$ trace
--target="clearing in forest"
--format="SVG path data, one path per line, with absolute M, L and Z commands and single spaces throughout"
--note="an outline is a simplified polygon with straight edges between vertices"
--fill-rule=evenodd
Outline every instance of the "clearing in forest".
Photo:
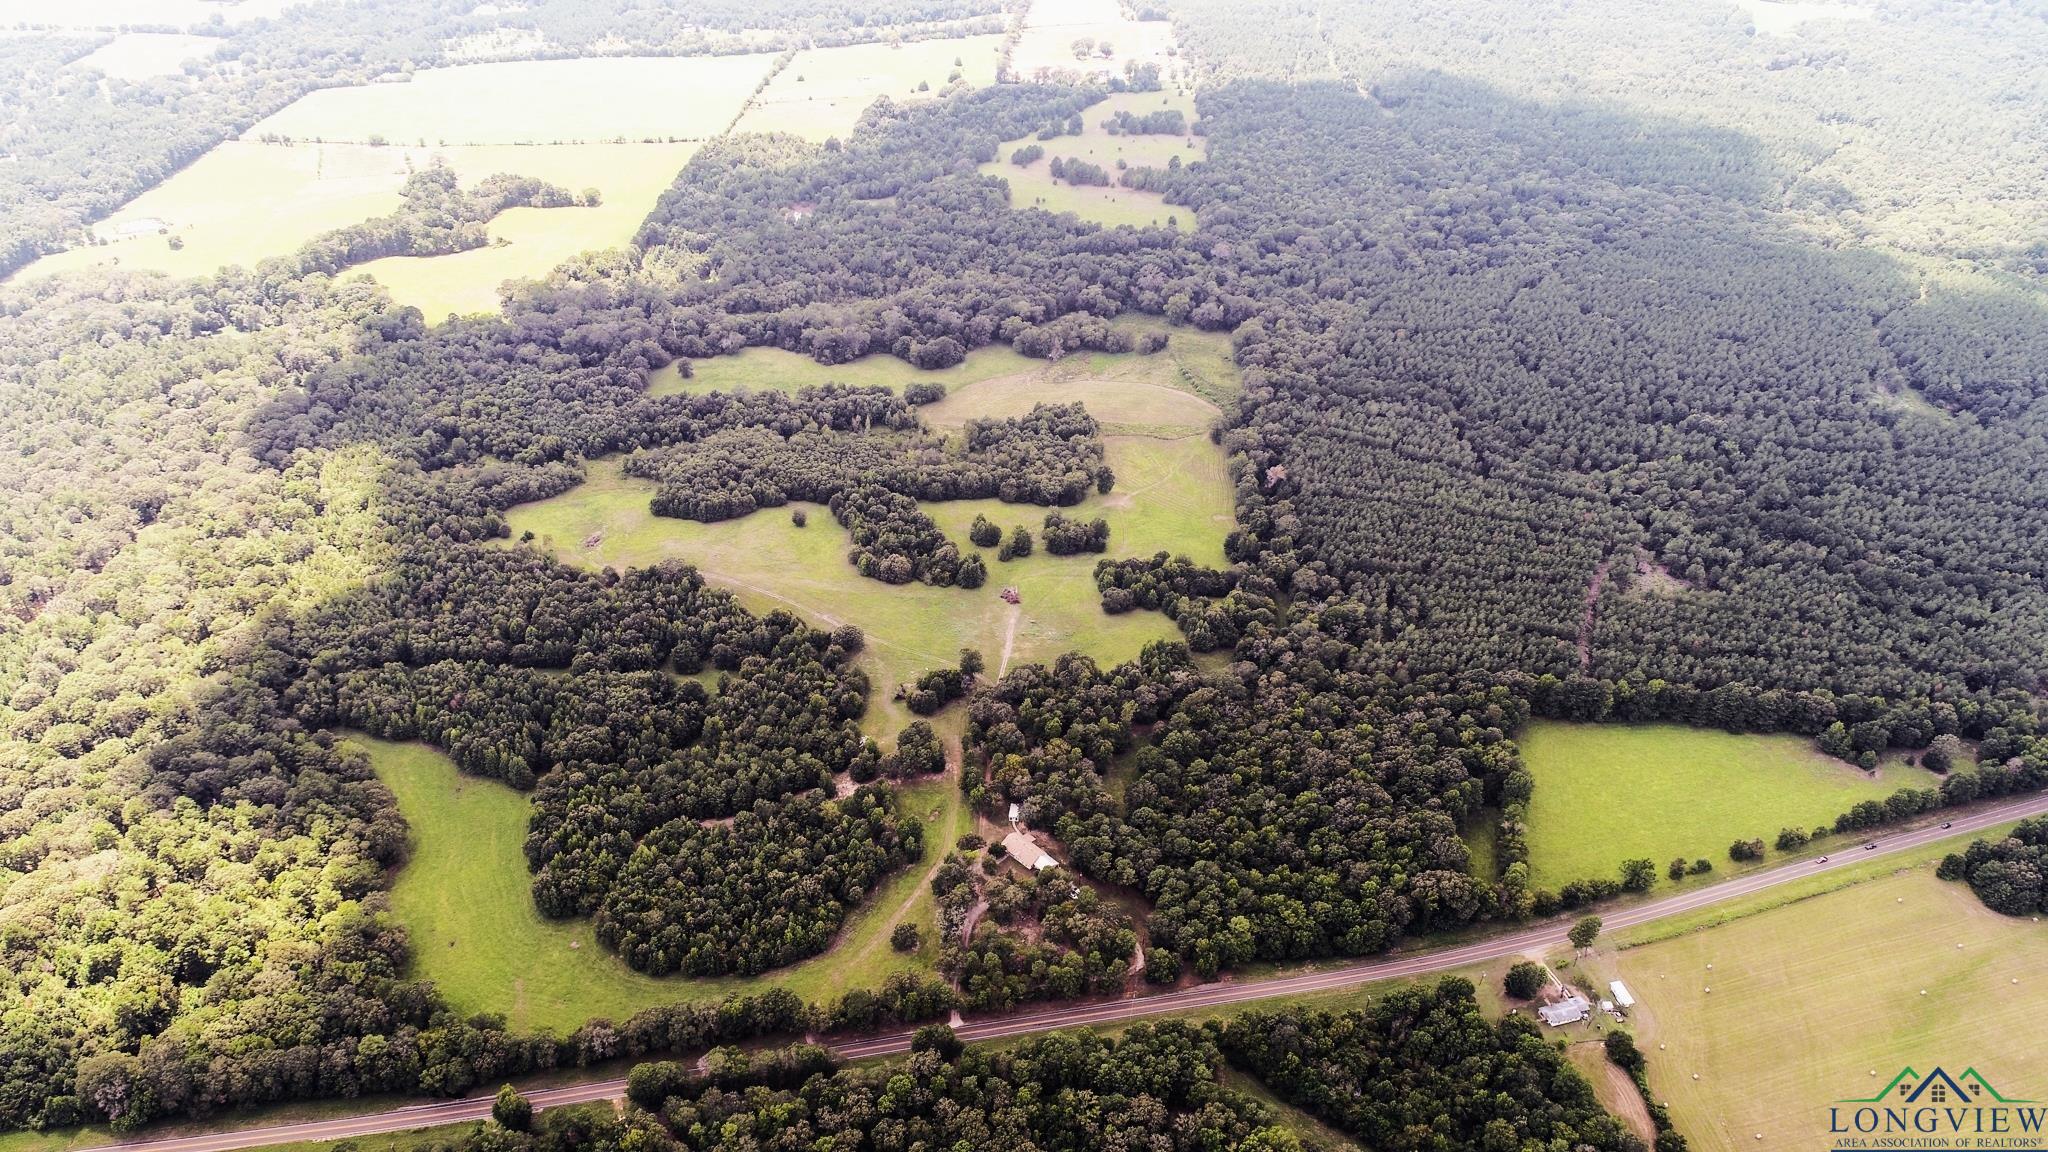
M 1720 925 L 1593 959 L 1598 986 L 1617 975 L 1625 980 L 1638 1002 L 1634 1023 L 1656 1097 L 1669 1105 L 1674 1123 L 1701 1152 L 1821 1146 L 1827 1139 L 1828 1106 L 1836 1100 L 1876 1096 L 1903 1067 L 1961 1072 L 1972 1066 L 2009 1097 L 2048 1096 L 2048 1045 L 2041 1044 L 2039 1023 L 2048 1009 L 2048 936 L 2039 924 L 1991 913 L 1965 886 L 1936 880 L 1931 864 L 1922 865 Z
M 1105 225 L 1194 225 L 1192 210 L 1166 204 L 1161 194 L 1124 187 L 1118 183 L 1124 166 L 1165 168 L 1176 156 L 1183 165 L 1202 159 L 1207 150 L 1201 139 L 1185 131 L 1177 134 L 1110 134 L 1102 123 L 1124 111 L 1140 117 L 1163 110 L 1179 110 L 1190 127 L 1196 116 L 1193 96 L 1168 91 L 1114 94 L 1082 111 L 1083 133 L 1040 140 L 1035 134 L 1002 143 L 996 160 L 978 167 L 981 173 L 1008 181 L 1012 209 L 1038 207 L 1055 213 L 1068 212 Z M 1108 186 L 1081 184 L 1051 176 L 1053 159 L 1098 165 L 1107 174 Z M 1042 147 L 1044 154 L 1027 165 L 1012 163 L 1017 150 L 1032 146 Z
M 1809 740 L 1791 734 L 1741 735 L 1674 725 L 1575 724 L 1535 720 L 1517 735 L 1523 759 L 1536 782 L 1527 821 L 1533 883 L 1551 889 L 1573 880 L 1617 877 L 1621 862 L 1646 857 L 1657 863 L 1660 886 L 1665 865 L 1674 857 L 1707 858 L 1723 873 L 1732 865 L 1727 850 L 1734 840 L 1760 838 L 1771 844 L 1782 827 L 1813 829 L 1864 800 L 1881 800 L 1902 786 L 1929 787 L 1939 782 L 1930 772 L 1887 765 L 1874 775 L 1820 753 Z
M 501 1012 L 515 1032 L 546 1028 L 563 1035 L 595 1017 L 619 1022 L 649 1006 L 785 987 L 810 1000 L 827 1001 L 852 988 L 875 988 L 896 971 L 931 971 L 938 954 L 931 932 L 930 868 L 972 824 L 964 799 L 951 777 L 936 777 L 900 790 L 904 809 L 925 821 L 925 858 L 883 881 L 865 905 L 850 916 L 833 948 L 819 957 L 753 978 L 656 978 L 636 972 L 598 942 L 587 919 L 549 920 L 540 915 L 531 896 L 531 876 L 522 849 L 530 817 L 529 798 L 498 781 L 461 775 L 447 756 L 423 744 L 388 742 L 353 733 L 348 738 L 368 753 L 379 779 L 391 788 L 410 828 L 413 852 L 391 888 L 392 911 L 409 932 L 414 954 L 412 976 L 433 981 L 458 1013 Z M 905 956 L 888 947 L 888 933 L 900 921 L 918 924 L 928 938 L 919 952 Z
M 209 56 L 223 41 L 214 36 L 137 32 L 122 34 L 71 64 L 72 69 L 97 70 L 114 79 L 138 81 L 179 72 L 185 61 Z
M 801 50 L 751 102 L 734 129 L 741 132 L 788 132 L 814 142 L 849 135 L 863 111 L 880 96 L 899 102 L 934 97 L 955 76 L 973 88 L 994 84 L 1002 35 L 981 36 L 839 46 Z
M 1049 662 L 1066 651 L 1081 651 L 1105 665 L 1131 659 L 1151 640 L 1180 638 L 1178 627 L 1158 613 L 1104 614 L 1092 575 L 1099 555 L 1052 556 L 1043 551 L 1005 563 L 969 543 L 966 532 L 978 512 L 1007 530 L 1019 523 L 1038 535 L 1048 508 L 989 500 L 926 503 L 921 507 L 962 551 L 981 551 L 989 578 L 981 589 L 885 584 L 862 576 L 846 559 L 849 536 L 822 505 L 791 505 L 712 524 L 652 515 L 653 482 L 623 476 L 619 460 L 592 461 L 587 482 L 557 497 L 512 508 L 506 518 L 514 538 L 531 531 L 538 545 L 569 562 L 625 569 L 675 558 L 693 564 L 756 611 L 788 608 L 815 625 L 857 624 L 868 638 L 862 661 L 875 685 L 866 727 L 877 734 L 894 732 L 913 717 L 892 698 L 895 686 L 931 668 L 953 665 L 962 647 L 978 648 L 994 673 L 1008 648 L 1011 663 Z M 1107 557 L 1148 556 L 1162 550 L 1220 567 L 1225 561 L 1221 545 L 1232 524 L 1233 492 L 1222 451 L 1205 434 L 1217 410 L 1188 389 L 1220 387 L 1201 374 L 1218 364 L 1217 337 L 1175 331 L 1169 350 L 1152 355 L 1079 355 L 1055 364 L 1025 359 L 1006 349 L 981 350 L 950 372 L 953 379 L 975 379 L 923 413 L 935 428 L 954 427 L 971 417 L 1028 410 L 1029 380 L 1052 402 L 1080 399 L 1106 424 L 1107 461 L 1118 477 L 1113 491 L 1060 511 L 1071 519 L 1104 518 L 1112 527 Z M 710 378 L 757 374 L 770 386 L 808 386 L 829 381 L 896 384 L 941 377 L 890 359 L 828 368 L 793 356 L 758 350 L 696 365 L 698 378 L 673 383 L 697 389 Z M 998 597 L 1002 587 L 1017 587 L 1022 603 L 1014 609 Z M 808 526 L 795 528 L 790 512 L 804 506 Z
M 510 276 L 538 277 L 578 252 L 624 244 L 697 146 L 685 143 L 405 148 L 344 144 L 267 144 L 244 140 L 225 142 L 94 227 L 95 236 L 107 241 L 43 257 L 20 275 L 28 278 L 110 263 L 190 277 L 285 256 L 325 232 L 388 214 L 401 206 L 400 189 L 411 172 L 443 159 L 467 185 L 501 172 L 557 182 L 574 194 L 595 187 L 603 197 L 600 207 L 512 208 L 491 223 L 490 233 L 506 245 L 429 258 L 391 258 L 360 266 L 383 282 L 399 302 L 418 305 L 431 321 L 452 312 L 496 309 L 498 284 Z
M 281 136 L 292 139 L 428 145 L 523 144 L 699 140 L 720 134 L 735 120 L 753 89 L 769 72 L 772 54 L 720 56 L 583 58 L 477 64 L 417 71 L 408 80 L 315 90 L 248 130 L 245 140 Z
M 1028 10 L 1024 30 L 1011 59 L 1013 72 L 1022 81 L 1057 79 L 1064 74 L 1121 76 L 1128 61 L 1158 63 L 1164 75 L 1175 66 L 1175 46 L 1170 22 L 1162 20 L 1138 21 L 1128 18 L 1117 0 L 1034 0 Z M 1088 49 L 1083 53 L 1078 42 L 1085 41 Z

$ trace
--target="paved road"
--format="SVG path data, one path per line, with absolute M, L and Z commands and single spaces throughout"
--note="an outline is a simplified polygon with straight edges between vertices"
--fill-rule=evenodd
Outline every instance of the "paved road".
M 1461 945 L 1378 959 L 1284 978 L 1204 985 L 1140 998 L 1070 1006 L 971 1021 L 954 1029 L 963 1040 L 983 1041 L 1083 1025 L 1111 1024 L 1164 1014 L 1247 1003 L 1268 998 L 1340 989 L 1388 979 L 1419 976 L 1565 945 L 1568 922 L 1560 919 Z M 1826 863 L 1810 860 L 1785 864 L 1602 915 L 1606 930 L 1615 931 L 1679 915 L 1876 858 L 2048 812 L 2048 794 L 2039 794 L 1955 817 L 1951 828 L 1929 827 L 1882 837 L 1870 851 L 1853 844 L 1831 854 Z M 337 1140 L 489 1118 L 493 1098 L 486 1096 L 401 1107 L 373 1114 L 189 1136 L 138 1140 L 79 1152 L 220 1152 L 294 1142 Z M 619 1078 L 527 1092 L 536 1109 L 622 1098 L 627 1081 Z M 913 1033 L 907 1031 L 833 1044 L 842 1058 L 857 1059 L 907 1052 Z

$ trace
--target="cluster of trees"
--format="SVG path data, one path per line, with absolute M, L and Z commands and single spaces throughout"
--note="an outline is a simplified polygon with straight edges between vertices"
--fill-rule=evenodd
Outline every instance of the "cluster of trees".
M 1122 134 L 1143 135 L 1185 135 L 1187 131 L 1187 122 L 1182 110 L 1175 108 L 1167 108 L 1153 111 L 1140 115 L 1127 110 L 1119 110 L 1110 118 L 1101 122 L 1104 129 L 1112 135 Z
M 473 189 L 462 189 L 454 171 L 437 157 L 432 165 L 409 176 L 401 190 L 402 206 L 387 215 L 328 232 L 303 246 L 297 255 L 300 271 L 333 274 L 353 265 L 389 256 L 433 256 L 481 248 L 491 243 L 487 225 L 500 213 L 511 207 L 555 208 L 589 203 L 589 193 L 579 196 L 544 181 L 502 173 L 484 179 Z
M 1086 522 L 1068 519 L 1056 511 L 1047 515 L 1042 526 L 1040 537 L 1048 554 L 1058 556 L 1072 555 L 1089 552 L 1101 553 L 1107 550 L 1111 528 L 1105 519 L 1098 517 Z
M 1942 879 L 1966 881 L 1987 907 L 2010 916 L 2035 916 L 2048 909 L 2048 819 L 2039 818 L 2018 823 L 2007 837 L 1998 841 L 1974 840 L 1963 853 L 1948 853 L 1937 870 Z
M 1262 1080 L 1279 1097 L 1328 1121 L 1373 1149 L 1407 1152 L 1444 1148 L 1563 1148 L 1642 1152 L 1642 1142 L 1600 1107 L 1589 1084 L 1574 1069 L 1560 1047 L 1548 1043 L 1528 1016 L 1511 1015 L 1490 1023 L 1480 1011 L 1471 982 L 1448 976 L 1432 987 L 1406 987 L 1376 998 L 1368 1008 L 1348 1013 L 1251 1011 L 1220 1026 L 1220 1046 L 1231 1064 Z M 1677 1152 L 1681 1142 L 1659 1150 Z
M 980 1010 L 1008 1010 L 1023 1002 L 1120 991 L 1126 983 L 1139 942 L 1131 918 L 1090 888 L 1053 869 L 1019 875 L 1007 872 L 979 881 L 957 852 L 944 863 L 933 884 L 947 929 L 938 968 L 959 987 L 963 1003 Z M 958 918 L 976 902 L 986 903 L 986 918 L 977 922 L 969 939 L 961 941 Z
M 1099 164 L 1075 158 L 1065 158 L 1054 156 L 1049 165 L 1049 172 L 1054 180 L 1063 180 L 1072 185 L 1108 187 L 1111 183 L 1109 171 Z
M 1113 1040 L 1087 1032 L 1054 1034 L 1003 1050 L 964 1047 L 943 1025 L 922 1030 L 906 1063 L 873 1069 L 808 1070 L 813 1057 L 723 1055 L 706 1075 L 675 1069 L 633 1075 L 633 1101 L 652 1111 L 682 1147 L 705 1152 L 746 1149 L 795 1151 L 817 1147 L 982 1148 L 1000 1146 L 1057 1149 L 1140 1147 L 1170 1152 L 1240 1149 L 1251 1152 L 1300 1152 L 1303 1145 L 1252 1098 L 1224 1087 L 1218 1079 L 1223 1063 L 1212 1037 L 1194 1025 L 1140 1023 Z M 806 1079 L 791 1082 L 798 1070 L 810 1071 Z
M 1135 662 L 1104 671 L 1078 655 L 1017 669 L 970 702 L 967 746 L 974 798 L 991 808 L 1019 802 L 1033 825 L 1050 829 L 1086 875 L 1143 891 L 1152 902 L 1147 978 L 1171 982 L 1185 964 L 1204 976 L 1251 961 L 1376 951 L 1411 929 L 1451 927 L 1500 910 L 1496 886 L 1472 879 L 1457 821 L 1479 808 L 1516 760 L 1506 733 L 1527 716 L 1526 705 L 1502 686 L 1431 679 L 1396 687 L 1348 643 L 1367 622 L 1365 613 L 1342 605 L 1239 642 L 1235 670 L 1204 676 L 1183 645 L 1153 644 Z M 1115 758 L 1126 777 L 1121 802 L 1111 795 L 1102 773 Z M 1259 673 L 1285 661 L 1285 678 Z M 1132 725 L 1150 730 L 1141 746 Z

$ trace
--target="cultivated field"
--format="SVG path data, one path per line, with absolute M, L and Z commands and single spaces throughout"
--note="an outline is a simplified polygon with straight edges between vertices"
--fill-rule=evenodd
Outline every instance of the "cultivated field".
M 1938 1065 L 1956 1073 L 1973 1066 L 2009 1097 L 2048 1097 L 2048 1046 L 2040 1042 L 2040 1021 L 2048 1008 L 2048 936 L 2039 924 L 2002 917 L 1983 908 L 1966 886 L 1937 881 L 1930 866 L 1922 866 L 1712 928 L 1600 957 L 1588 965 L 1604 983 L 1610 972 L 1625 978 L 1640 1003 L 1635 1023 L 1657 1097 L 1669 1104 L 1677 1127 L 1703 1152 L 1819 1146 L 1827 1140 L 1827 1106 L 1836 1100 L 1874 1095 L 1905 1065 L 1926 1072 Z
M 564 1033 L 595 1017 L 620 1021 L 647 1006 L 782 986 L 810 999 L 827 1000 L 852 987 L 876 987 L 894 971 L 932 966 L 938 949 L 930 937 L 929 869 L 972 823 L 959 789 L 948 776 L 903 790 L 905 809 L 926 821 L 926 860 L 887 879 L 863 908 L 850 917 L 835 947 L 823 956 L 752 979 L 653 978 L 633 971 L 598 943 L 588 920 L 552 921 L 539 916 L 530 894 L 530 874 L 521 848 L 529 824 L 528 797 L 496 781 L 463 776 L 446 757 L 426 745 L 393 743 L 353 734 L 350 738 L 368 752 L 380 780 L 391 788 L 411 829 L 413 853 L 390 892 L 393 911 L 412 936 L 415 976 L 434 981 L 458 1012 L 501 1012 L 516 1031 L 545 1028 Z M 905 920 L 928 930 L 921 953 L 901 955 L 888 946 L 889 930 Z
M 409 81 L 325 89 L 311 93 L 251 128 L 244 138 L 279 135 L 293 139 L 430 145 L 556 143 L 603 141 L 700 140 L 724 132 L 771 65 L 772 54 L 726 56 L 597 58 L 489 63 L 419 71 Z
M 380 281 L 398 302 L 419 307 L 430 322 L 452 314 L 497 310 L 500 284 L 509 278 L 538 278 L 579 253 L 625 245 L 698 145 L 687 143 L 473 147 L 437 149 L 468 183 L 501 171 L 548 180 L 576 193 L 595 187 L 602 195 L 598 207 L 510 208 L 489 226 L 495 246 L 430 257 L 391 257 L 359 266 Z
M 74 68 L 99 70 L 111 78 L 134 81 L 179 72 L 184 61 L 209 55 L 222 43 L 218 37 L 164 33 L 124 33 L 73 63 Z
M 1071 212 L 1106 225 L 1164 225 L 1170 219 L 1191 226 L 1194 222 L 1189 208 L 1167 205 L 1161 195 L 1117 186 L 1120 161 L 1131 167 L 1165 167 L 1175 155 L 1185 164 L 1201 159 L 1206 152 L 1199 136 L 1109 134 L 1101 123 L 1122 110 L 1139 115 L 1165 108 L 1179 108 L 1191 125 L 1195 117 L 1194 98 L 1169 92 L 1144 92 L 1113 95 L 1083 111 L 1084 131 L 1080 136 L 1059 136 L 1043 142 L 1032 135 L 1003 143 L 996 161 L 981 165 L 978 171 L 1008 181 L 1012 208 L 1038 207 L 1054 212 Z M 1079 185 L 1054 180 L 1049 170 L 1052 158 L 1092 162 L 1106 169 L 1112 182 L 1108 187 Z M 1018 148 L 1037 143 L 1045 149 L 1044 157 L 1023 167 L 1009 160 Z
M 861 114 L 876 98 L 886 96 L 898 102 L 934 96 L 956 71 L 967 85 L 982 87 L 994 82 L 1001 35 L 984 36 L 806 49 L 798 53 L 751 104 L 734 129 L 743 132 L 788 132 L 816 142 L 850 133 Z
M 1623 859 L 1646 857 L 1658 863 L 1661 885 L 1663 866 L 1674 857 L 1707 858 L 1723 873 L 1731 866 L 1726 849 L 1736 839 L 1762 838 L 1769 844 L 1782 827 L 1814 828 L 1865 799 L 1882 799 L 1901 786 L 1930 786 L 1936 778 L 1922 771 L 1893 766 L 1874 776 L 1822 754 L 1807 740 L 1793 735 L 1741 735 L 1669 725 L 1583 725 L 1536 721 L 1516 735 L 1535 784 L 1527 828 L 1533 880 L 1545 888 L 1591 877 L 1614 878 Z

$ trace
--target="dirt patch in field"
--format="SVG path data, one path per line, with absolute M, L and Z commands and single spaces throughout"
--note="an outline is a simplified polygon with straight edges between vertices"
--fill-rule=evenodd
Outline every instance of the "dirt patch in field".
M 1595 1043 L 1582 1043 L 1571 1046 L 1572 1061 L 1592 1084 L 1597 1099 L 1647 1145 L 1654 1143 L 1656 1132 L 1641 1093 L 1626 1072 L 1607 1059 L 1602 1045 Z

